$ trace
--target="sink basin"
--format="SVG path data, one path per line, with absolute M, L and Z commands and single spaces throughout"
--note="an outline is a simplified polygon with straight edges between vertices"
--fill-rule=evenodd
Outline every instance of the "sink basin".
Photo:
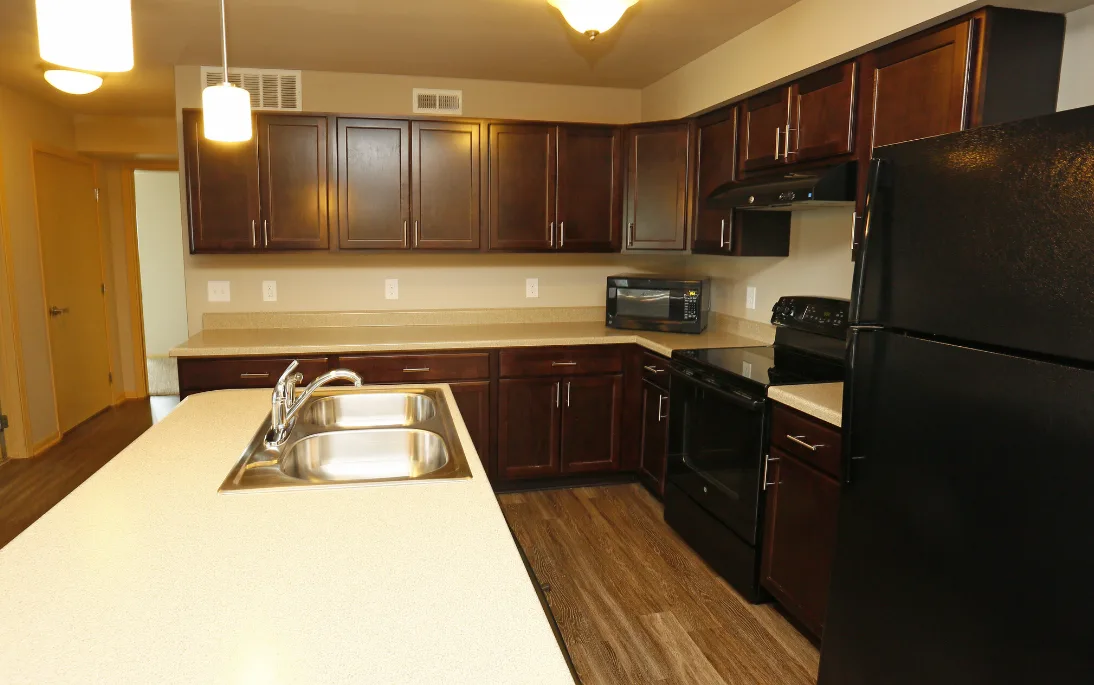
M 343 482 L 350 481 L 404 479 L 413 478 L 438 471 L 449 463 L 448 451 L 440 435 L 426 430 L 399 428 L 318 433 L 303 438 L 291 446 L 280 461 L 280 469 L 286 476 L 314 482 Z
M 221 485 L 220 492 L 244 491 L 279 488 L 350 487 L 399 483 L 469 479 L 472 474 L 446 395 L 440 386 L 416 386 L 345 388 L 325 388 L 318 391 L 299 410 L 296 421 L 283 446 L 267 447 L 264 440 L 271 420 L 265 419 L 238 462 Z
M 323 427 L 358 428 L 411 426 L 433 418 L 436 414 L 436 404 L 432 399 L 422 394 L 392 392 L 368 394 L 345 394 L 319 397 L 303 410 L 298 420 Z

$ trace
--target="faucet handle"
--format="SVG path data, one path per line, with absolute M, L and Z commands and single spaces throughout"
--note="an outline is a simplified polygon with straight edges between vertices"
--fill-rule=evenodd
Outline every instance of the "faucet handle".
M 283 387 L 289 384 L 291 380 L 294 376 L 294 372 L 300 364 L 297 360 L 293 360 L 277 382 L 277 387 Z M 302 375 L 298 373 L 295 376 L 301 377 L 294 382 L 302 381 Z

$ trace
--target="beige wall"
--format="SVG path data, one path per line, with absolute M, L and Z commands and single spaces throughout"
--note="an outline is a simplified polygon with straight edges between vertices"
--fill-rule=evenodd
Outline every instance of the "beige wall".
M 1067 25 L 1058 109 L 1063 110 L 1086 106 L 1094 105 L 1094 77 L 1091 72 L 1094 67 L 1094 5 L 1067 14 Z
M 133 156 L 143 158 L 173 157 L 177 154 L 175 120 L 171 117 L 143 117 L 88 115 L 75 115 L 74 124 L 77 149 L 83 153 Z

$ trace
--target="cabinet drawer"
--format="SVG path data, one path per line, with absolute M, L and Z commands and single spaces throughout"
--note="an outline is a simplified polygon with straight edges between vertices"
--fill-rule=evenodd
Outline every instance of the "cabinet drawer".
M 662 390 L 668 391 L 670 374 L 669 371 L 669 362 L 664 358 L 649 352 L 643 352 L 642 357 L 642 375 L 644 380 L 648 381 Z
M 580 347 L 542 347 L 509 349 L 501 351 L 499 357 L 500 377 L 547 376 L 563 376 L 593 374 L 610 374 L 622 372 L 622 357 L 620 348 L 614 345 L 610 346 L 591 345 Z
M 179 359 L 178 367 L 181 394 L 221 389 L 272 388 L 294 359 L 290 357 L 278 358 L 230 358 L 208 359 Z M 298 358 L 299 365 L 297 371 L 303 374 L 305 384 L 329 370 L 328 358 L 318 358 Z
M 840 431 L 834 427 L 797 411 L 776 403 L 774 407 L 771 432 L 771 444 L 831 475 L 838 478 L 841 472 L 842 447 Z
M 469 353 L 340 356 L 339 366 L 358 373 L 365 383 L 411 383 L 424 381 L 473 380 L 489 378 L 489 353 L 485 352 Z

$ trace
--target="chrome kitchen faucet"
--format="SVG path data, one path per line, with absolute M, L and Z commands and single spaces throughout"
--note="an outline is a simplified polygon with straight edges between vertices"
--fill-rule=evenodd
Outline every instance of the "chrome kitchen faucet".
M 351 381 L 356 388 L 362 386 L 362 379 L 357 373 L 344 369 L 332 370 L 318 377 L 303 390 L 299 397 L 294 399 L 297 384 L 303 381 L 303 374 L 294 371 L 299 366 L 298 361 L 294 360 L 278 380 L 272 396 L 271 427 L 265 438 L 265 445 L 269 448 L 277 448 L 285 443 L 296 420 L 296 414 L 316 390 L 336 380 Z

